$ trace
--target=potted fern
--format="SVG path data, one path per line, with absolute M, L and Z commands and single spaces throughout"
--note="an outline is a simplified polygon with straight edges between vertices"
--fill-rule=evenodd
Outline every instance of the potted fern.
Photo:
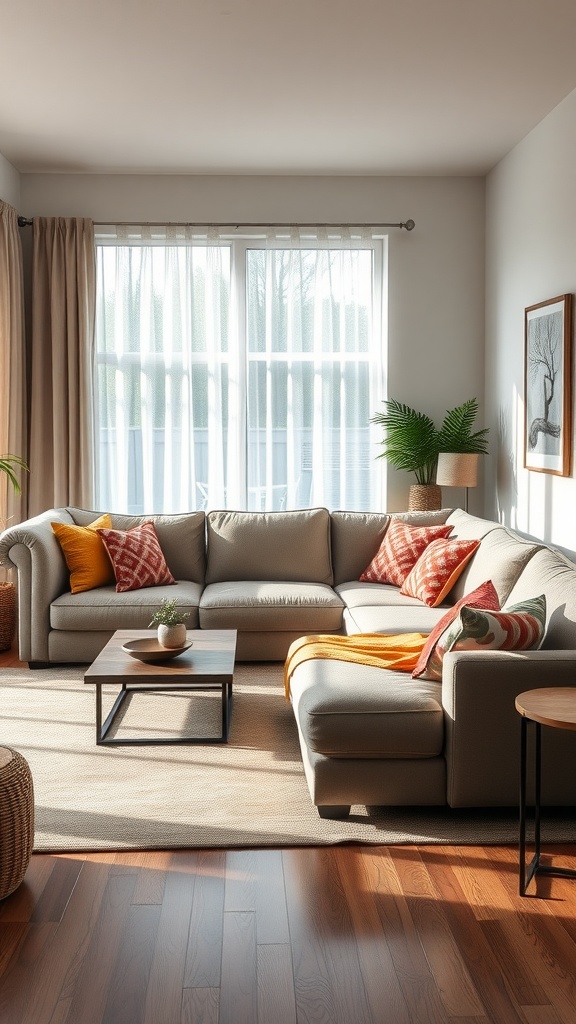
M 16 588 L 15 583 L 8 581 L 0 581 L 0 652 L 10 649 L 14 636 L 16 621 Z M 19 456 L 11 454 L 0 455 L 0 473 L 4 473 L 17 495 L 22 490 L 17 475 L 18 470 L 28 471 L 28 466 Z M 0 532 L 6 525 L 0 521 Z
M 413 473 L 416 478 L 416 484 L 410 487 L 409 510 L 430 510 L 441 508 L 441 489 L 436 483 L 436 470 L 439 452 L 449 452 L 486 455 L 488 427 L 473 433 L 473 426 L 478 410 L 477 398 L 472 398 L 446 413 L 442 426 L 438 430 L 429 416 L 393 399 L 384 401 L 385 411 L 374 416 L 370 421 L 384 427 L 383 451 L 377 457 L 387 459 L 395 468 Z

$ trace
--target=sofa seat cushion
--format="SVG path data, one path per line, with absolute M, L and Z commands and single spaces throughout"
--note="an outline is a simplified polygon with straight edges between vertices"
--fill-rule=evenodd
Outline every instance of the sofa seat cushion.
M 200 627 L 213 629 L 232 628 L 245 631 L 277 631 L 328 632 L 340 630 L 342 623 L 343 603 L 330 586 L 323 584 L 311 583 L 258 581 L 229 582 L 209 584 L 203 592 L 200 603 Z
M 65 593 L 52 602 L 50 610 L 50 624 L 52 629 L 63 630 L 90 630 L 144 629 L 149 627 L 153 612 L 157 609 L 163 598 L 176 599 L 182 610 L 190 613 L 186 621 L 187 627 L 193 629 L 198 627 L 198 606 L 202 589 L 199 584 L 181 580 L 174 585 L 159 586 L 118 593 L 112 585 L 77 594 Z
M 363 606 L 346 610 L 345 620 L 346 624 L 345 629 L 347 633 L 393 633 L 415 632 L 428 635 L 442 616 L 446 611 L 446 607 L 431 608 L 421 603 L 414 606 Z
M 410 674 L 353 663 L 347 663 L 319 658 L 304 662 L 296 667 L 291 679 L 291 699 L 299 727 L 308 747 L 315 752 L 324 756 L 342 758 L 432 758 L 442 754 L 444 739 L 443 712 L 441 702 L 441 684 L 429 681 L 412 679 Z
M 429 634 L 446 610 L 445 606 L 431 608 L 416 598 L 402 594 L 399 588 L 390 585 L 362 583 L 353 581 L 339 586 L 335 589 L 346 605 L 344 620 L 344 629 L 347 634 L 363 632 L 379 632 L 386 633 L 417 632 Z

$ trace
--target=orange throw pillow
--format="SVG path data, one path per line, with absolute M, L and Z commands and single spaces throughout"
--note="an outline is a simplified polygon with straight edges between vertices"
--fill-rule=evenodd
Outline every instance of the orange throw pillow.
M 419 599 L 430 607 L 437 607 L 447 595 L 479 545 L 480 540 L 459 540 L 454 538 L 436 540 L 428 545 L 401 587 L 401 593 Z
M 110 514 L 104 514 L 86 527 L 52 522 L 51 526 L 61 546 L 70 574 L 70 589 L 73 594 L 89 590 L 112 583 L 115 579 L 113 568 L 102 540 L 97 532 L 98 528 L 110 528 L 112 524 Z
M 359 578 L 361 582 L 388 583 L 401 587 L 426 547 L 434 540 L 447 537 L 452 529 L 452 525 L 442 525 L 427 527 L 412 527 L 399 519 L 392 518 L 378 552 Z

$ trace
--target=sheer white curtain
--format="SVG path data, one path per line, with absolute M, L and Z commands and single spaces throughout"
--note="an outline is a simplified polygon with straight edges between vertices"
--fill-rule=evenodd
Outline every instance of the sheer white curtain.
M 320 505 L 350 509 L 380 507 L 379 476 L 374 467 L 375 448 L 370 418 L 382 396 L 383 360 L 381 322 L 382 288 L 381 247 L 368 232 L 362 233 L 348 228 L 293 228 L 267 232 L 265 244 L 247 249 L 247 295 L 248 463 L 250 507 L 289 508 Z
M 98 228 L 97 237 L 98 296 L 97 309 L 96 366 L 98 461 L 97 471 L 99 506 L 130 512 L 176 512 L 213 505 L 222 508 L 231 503 L 237 507 L 243 499 L 239 478 L 239 441 L 238 404 L 233 392 L 238 376 L 237 346 L 231 342 L 235 334 L 231 321 L 231 247 L 210 230 L 204 235 L 187 228 Z
M 383 241 L 350 229 L 282 229 L 256 234 L 244 228 L 101 227 L 96 229 L 97 265 L 96 396 L 98 507 L 131 512 L 176 512 L 196 508 L 238 508 L 274 510 L 324 505 L 333 508 L 368 509 L 381 507 L 380 472 L 375 462 L 377 443 L 370 420 L 383 395 L 382 317 Z

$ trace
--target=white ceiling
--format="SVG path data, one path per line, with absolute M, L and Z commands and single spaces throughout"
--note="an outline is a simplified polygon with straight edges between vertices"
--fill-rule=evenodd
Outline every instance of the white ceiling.
M 178 173 L 233 174 L 484 174 L 576 87 L 576 0 L 0 0 L 0 153 L 22 172 Z

